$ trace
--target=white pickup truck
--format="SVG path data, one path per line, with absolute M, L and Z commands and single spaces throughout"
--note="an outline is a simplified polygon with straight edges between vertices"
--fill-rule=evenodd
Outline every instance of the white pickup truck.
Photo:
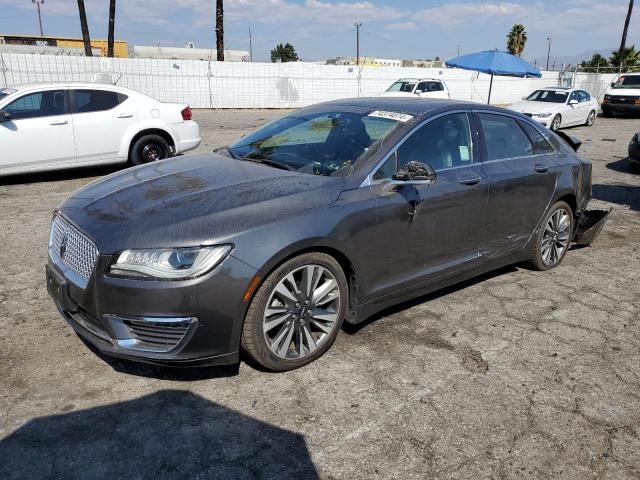
M 640 72 L 633 74 L 622 74 L 616 81 L 612 83 L 610 87 L 607 91 L 601 104 L 601 108 L 604 116 L 609 117 L 617 113 L 640 113 Z

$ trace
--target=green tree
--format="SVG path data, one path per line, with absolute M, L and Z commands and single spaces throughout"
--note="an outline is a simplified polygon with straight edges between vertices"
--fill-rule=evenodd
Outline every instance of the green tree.
M 513 55 L 521 56 L 524 50 L 527 39 L 527 34 L 524 25 L 520 24 L 514 24 L 511 29 L 507 35 L 507 51 Z
M 271 61 L 275 63 L 279 60 L 283 63 L 286 62 L 294 62 L 299 60 L 298 56 L 294 48 L 291 44 L 287 43 L 285 44 L 278 44 L 271 52 Z
M 581 62 L 580 66 L 582 71 L 591 73 L 601 71 L 605 67 L 609 67 L 609 62 L 606 58 L 599 54 L 595 52 L 592 56 L 590 60 L 586 60 Z
M 615 67 L 619 67 L 622 66 L 622 69 L 629 69 L 640 65 L 640 52 L 635 50 L 635 45 L 623 48 L 623 55 L 621 60 L 619 51 L 613 51 L 609 60 L 611 65 Z

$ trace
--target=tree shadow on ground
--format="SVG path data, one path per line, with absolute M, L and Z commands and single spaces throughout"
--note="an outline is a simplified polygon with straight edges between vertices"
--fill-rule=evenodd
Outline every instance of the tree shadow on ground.
M 636 211 L 640 211 L 640 186 L 624 185 L 594 184 L 592 187 L 592 194 L 593 198 L 607 202 L 627 206 L 632 210 Z
M 0 442 L 0 476 L 3 480 L 24 479 L 171 479 L 175 478 L 222 479 L 289 478 L 312 479 L 318 478 L 303 436 L 268 424 L 224 407 L 187 391 L 165 390 L 133 400 L 63 414 L 37 418 L 28 422 Z

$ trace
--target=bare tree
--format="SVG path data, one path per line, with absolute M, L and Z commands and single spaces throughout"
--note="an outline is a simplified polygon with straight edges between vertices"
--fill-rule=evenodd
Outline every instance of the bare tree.
M 82 33 L 85 52 L 85 56 L 92 56 L 92 52 L 91 47 L 89 31 L 84 4 L 84 0 L 77 0 L 79 12 L 81 28 Z
M 216 37 L 217 61 L 224 61 L 224 37 L 223 14 L 223 0 L 216 0 L 216 25 L 215 29 Z
M 116 0 L 110 0 L 109 11 L 108 36 L 107 57 L 114 57 L 114 36 L 115 22 L 116 4 Z
M 630 0 L 629 3 L 628 11 L 625 22 L 620 46 L 618 53 L 618 57 L 621 61 L 620 66 L 622 68 L 624 67 L 622 63 L 622 59 L 624 58 L 626 43 L 627 34 L 631 16 L 632 15 L 634 0 Z

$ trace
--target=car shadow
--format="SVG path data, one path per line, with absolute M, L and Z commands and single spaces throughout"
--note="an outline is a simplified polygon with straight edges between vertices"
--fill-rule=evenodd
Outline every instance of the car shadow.
M 230 377 L 238 375 L 239 371 L 239 363 L 231 365 L 213 366 L 201 366 L 195 367 L 191 366 L 177 367 L 150 364 L 141 362 L 137 362 L 110 356 L 104 354 L 92 344 L 85 340 L 81 335 L 77 336 L 91 352 L 115 371 L 123 374 L 140 377 L 179 382 L 208 380 L 216 378 Z
M 518 265 L 510 265 L 478 276 L 473 278 L 456 284 L 401 303 L 387 308 L 356 324 L 344 323 L 342 329 L 347 333 L 352 335 L 357 333 L 362 329 L 374 322 L 383 318 L 413 307 L 436 299 L 442 297 L 485 281 L 508 273 L 512 273 L 518 270 Z
M 22 184 L 39 183 L 55 181 L 75 180 L 77 179 L 104 176 L 115 172 L 125 168 L 127 165 L 120 164 L 96 167 L 79 168 L 66 170 L 32 173 L 17 174 L 4 177 L 0 177 L 0 185 L 11 185 Z
M 227 408 L 188 391 L 176 390 L 162 390 L 136 399 L 111 404 L 105 391 L 104 406 L 36 418 L 28 422 L 0 441 L 0 476 L 3 480 L 59 478 L 72 479 L 159 479 L 182 478 L 219 479 L 292 478 L 319 479 L 302 435 L 266 423 Z M 66 405 L 60 411 L 75 409 L 73 405 Z
M 630 162 L 629 157 L 627 157 L 622 159 L 610 162 L 606 164 L 606 168 L 617 172 L 635 174 L 636 172 Z
M 607 202 L 627 206 L 634 211 L 640 211 L 640 186 L 624 185 L 594 184 L 592 187 L 592 194 L 593 198 Z

